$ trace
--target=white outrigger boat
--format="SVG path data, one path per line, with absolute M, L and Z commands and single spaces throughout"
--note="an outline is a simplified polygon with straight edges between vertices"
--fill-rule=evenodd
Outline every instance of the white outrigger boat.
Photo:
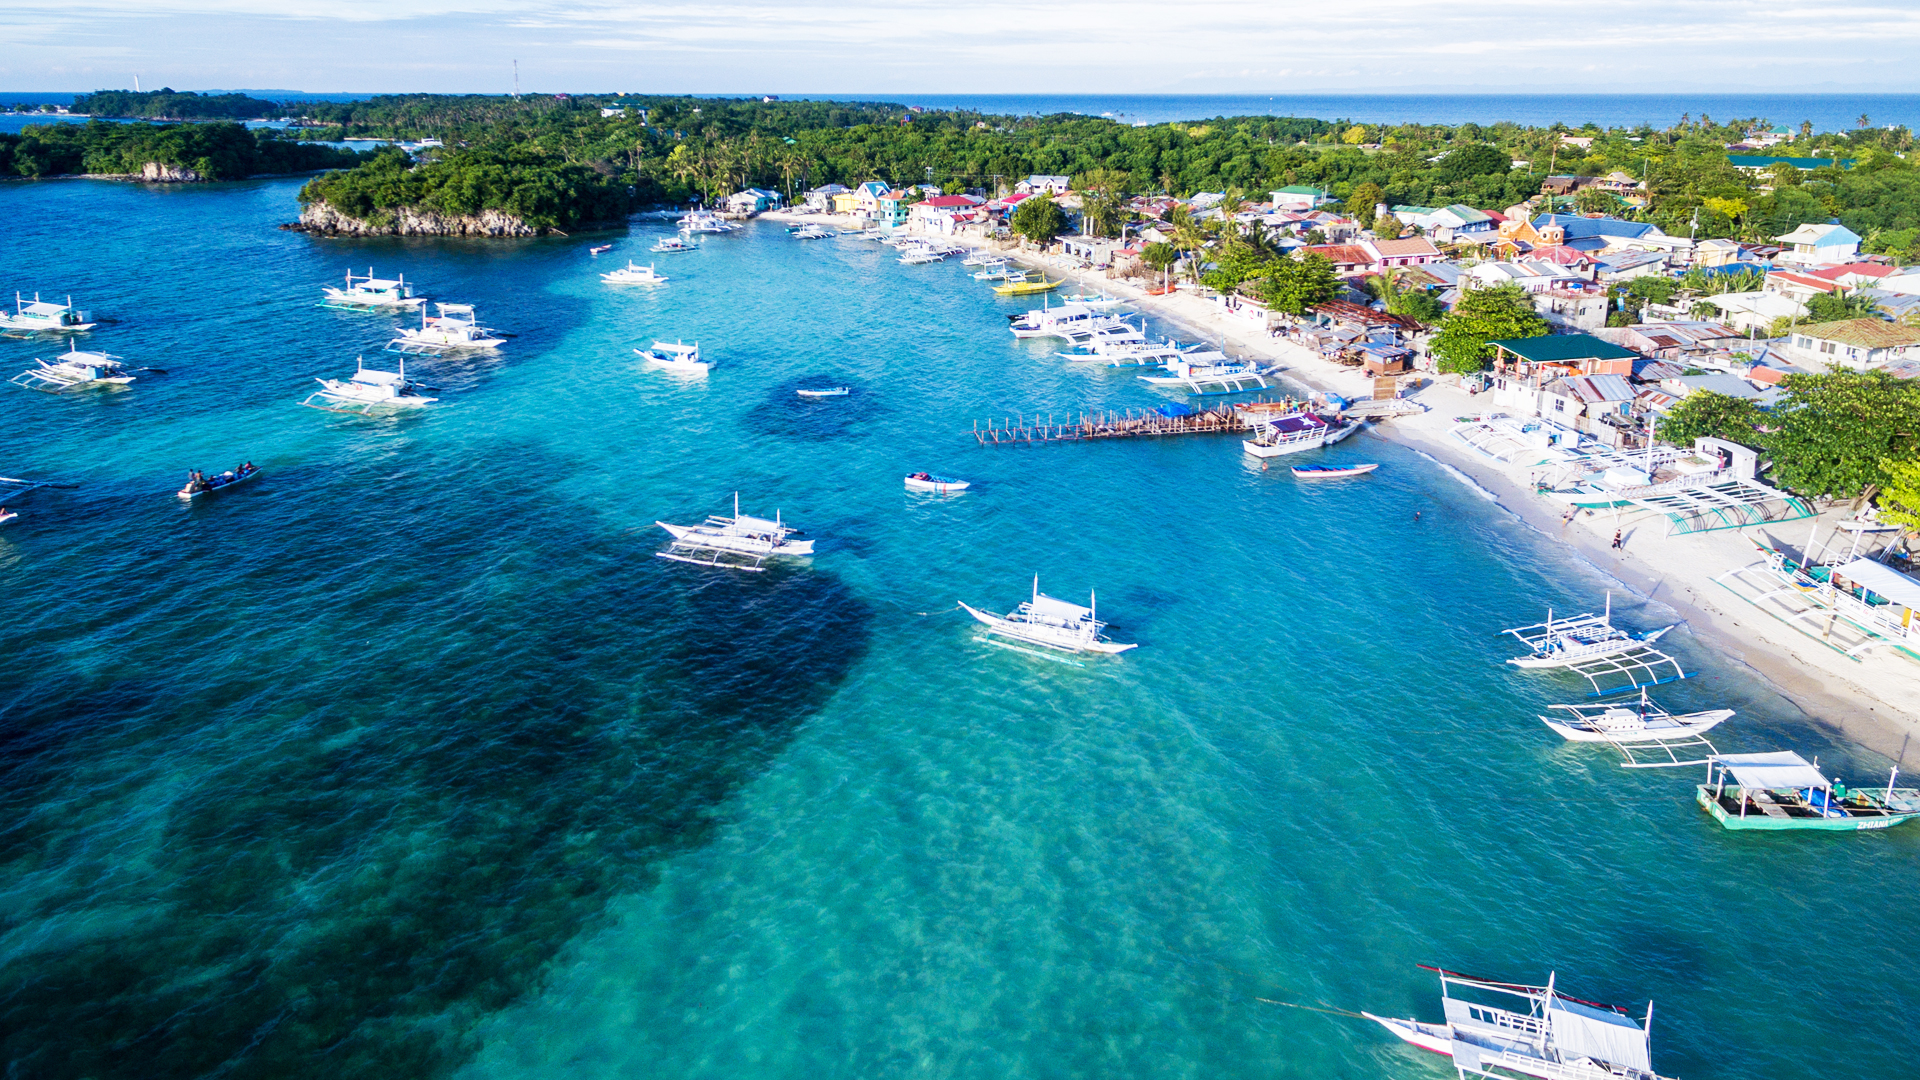
M 38 367 L 24 371 L 12 378 L 10 382 L 27 388 L 57 393 L 66 391 L 96 387 L 126 385 L 136 379 L 123 362 L 123 358 L 103 352 L 78 350 L 76 343 L 54 363 L 36 357 Z
M 657 253 L 674 253 L 694 251 L 699 246 L 678 235 L 664 238 L 651 246 L 650 251 Z
M 56 304 L 42 301 L 37 292 L 33 301 L 27 303 L 17 291 L 16 296 L 16 311 L 10 314 L 0 310 L 0 331 L 16 333 L 65 332 L 75 333 L 91 330 L 96 325 L 90 312 L 75 310 L 70 296 L 65 304 Z
M 396 338 L 388 343 L 385 351 L 414 355 L 427 354 L 435 355 L 464 350 L 493 350 L 505 343 L 502 338 L 493 336 L 497 331 L 478 325 L 473 304 L 437 303 L 438 315 L 430 317 L 421 309 L 422 323 L 419 328 L 398 327 Z
M 375 278 L 371 267 L 367 275 L 358 277 L 349 270 L 346 274 L 346 288 L 328 286 L 323 289 L 326 299 L 319 306 L 327 309 L 365 312 L 383 309 L 420 307 L 427 302 L 427 298 L 414 296 L 413 287 L 404 281 L 404 274 L 392 280 Z
M 189 500 L 226 488 L 258 476 L 262 469 L 248 461 L 236 469 L 226 471 L 211 477 L 196 473 L 191 475 L 187 483 L 177 494 L 180 499 Z
M 685 375 L 702 376 L 708 374 L 711 365 L 701 358 L 698 343 L 689 344 L 679 341 L 668 343 L 656 340 L 650 348 L 633 350 L 650 365 L 672 373 Z
M 1217 395 L 1238 393 L 1267 388 L 1266 375 L 1270 373 L 1256 363 L 1228 360 L 1223 355 L 1217 360 L 1205 354 L 1188 354 L 1174 359 L 1166 364 L 1167 375 L 1160 376 L 1140 375 L 1143 381 L 1158 387 L 1185 386 L 1192 395 Z
M 1637 1021 L 1625 1008 L 1568 997 L 1557 991 L 1553 975 L 1544 987 L 1496 982 L 1422 965 L 1440 976 L 1445 1022 L 1436 1023 L 1363 1014 L 1409 1044 L 1451 1058 L 1459 1076 L 1503 1080 L 1664 1080 L 1652 1070 L 1648 1032 L 1653 1005 L 1649 1002 L 1645 1018 Z M 1453 997 L 1454 989 L 1465 989 L 1471 996 Z M 1517 1008 L 1501 1007 L 1513 1001 Z
M 1242 441 L 1245 453 L 1258 458 L 1271 458 L 1334 445 L 1355 433 L 1361 425 L 1353 420 L 1328 420 L 1308 410 L 1277 415 L 1266 413 L 1259 422 L 1259 432 L 1254 439 Z
M 675 539 L 666 550 L 656 553 L 657 557 L 694 564 L 758 572 L 764 568 L 761 564 L 769 557 L 799 557 L 812 555 L 814 541 L 792 539 L 799 530 L 784 525 L 777 510 L 773 520 L 740 515 L 738 496 L 735 492 L 733 516 L 710 515 L 703 524 L 690 526 L 675 525 L 660 521 L 655 522 Z
M 814 240 L 830 238 L 834 236 L 834 232 L 818 224 L 808 224 L 792 232 L 792 237 L 797 240 Z
M 943 494 L 962 493 L 970 487 L 970 482 L 923 472 L 918 472 L 905 476 L 905 488 L 911 490 Z
M 642 267 L 630 260 L 626 267 L 600 274 L 604 282 L 610 284 L 638 284 L 647 285 L 664 284 L 668 282 L 668 277 L 657 273 L 652 264 Z
M 708 210 L 695 210 L 676 222 L 682 232 L 689 234 L 699 233 L 712 234 L 720 234 L 738 230 L 742 227 Z
M 367 415 L 376 410 L 419 407 L 439 400 L 420 394 L 423 388 L 407 379 L 402 358 L 397 373 L 365 368 L 363 358 L 357 358 L 357 370 L 350 380 L 315 379 L 323 387 L 302 401 L 302 405 L 327 411 Z
M 960 602 L 959 606 L 988 628 L 988 633 L 1061 651 L 1118 654 L 1138 646 L 1113 642 L 1099 633 L 1107 625 L 1096 619 L 1096 597 L 1090 592 L 1090 606 L 1084 607 L 1038 593 L 1036 574 L 1031 599 L 1004 616 L 993 615 Z
M 1623 768 L 1652 768 L 1703 764 L 1706 756 L 1682 761 L 1677 751 L 1702 749 L 1709 757 L 1717 752 L 1704 734 L 1734 715 L 1734 709 L 1719 709 L 1676 715 L 1651 700 L 1643 687 L 1637 704 L 1553 704 L 1548 707 L 1566 714 L 1539 718 L 1568 742 L 1607 743 L 1623 754 Z M 1639 760 L 1656 752 L 1664 753 L 1667 760 Z
M 1081 293 L 1063 297 L 1063 302 L 1081 304 L 1099 311 L 1110 311 L 1118 308 L 1128 302 L 1122 298 L 1102 292 L 1097 294 L 1091 293 Z
M 1584 676 L 1594 687 L 1596 696 L 1689 678 L 1676 659 L 1651 646 L 1679 624 L 1672 624 L 1647 631 L 1631 632 L 1611 625 L 1611 593 L 1603 614 L 1588 613 L 1555 621 L 1549 608 L 1547 622 L 1504 630 L 1528 646 L 1529 654 L 1508 659 L 1507 663 L 1526 669 L 1566 668 Z M 1602 681 L 1625 680 L 1618 685 L 1603 688 Z
M 1052 336 L 1065 336 L 1065 332 L 1082 327 L 1097 325 L 1108 325 L 1108 315 L 1083 305 L 1064 304 L 1059 308 L 1053 308 L 1049 305 L 1015 316 L 1009 316 L 1009 328 L 1014 337 L 1021 339 Z

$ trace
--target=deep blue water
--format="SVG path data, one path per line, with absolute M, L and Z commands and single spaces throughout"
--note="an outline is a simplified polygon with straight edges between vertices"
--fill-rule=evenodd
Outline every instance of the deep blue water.
M 40 1077 L 1434 1077 L 1452 1073 L 1367 1023 L 1268 1001 L 1438 1017 L 1423 961 L 1506 979 L 1545 978 L 1594 1000 L 1658 1001 L 1654 1059 L 1665 1075 L 1900 1076 L 1919 1055 L 1919 829 L 1846 836 L 1732 835 L 1694 808 L 1688 775 L 1618 770 L 1606 753 L 1562 745 L 1534 716 L 1578 688 L 1507 667 L 1498 628 L 1601 604 L 1608 581 L 1418 455 L 1365 434 L 1325 458 L 1383 463 L 1365 482 L 1305 485 L 1249 465 L 1231 438 L 984 449 L 967 432 L 980 417 L 1164 401 L 1123 370 L 1076 371 L 1004 331 L 1009 311 L 953 263 L 904 268 L 877 244 L 797 241 L 764 223 L 661 262 L 665 289 L 616 291 L 597 280 L 661 229 L 643 224 L 596 260 L 583 237 L 511 243 L 323 240 L 287 232 L 297 180 L 175 189 L 67 180 L 0 185 L 0 285 L 67 295 L 111 320 L 85 342 L 162 369 L 118 391 L 54 397 L 0 385 L 0 474 L 62 478 L 77 488 L 31 494 L 0 533 L 0 1047 L 12 1075 Z M 313 381 L 376 355 L 398 319 L 318 310 L 319 288 L 351 266 L 399 273 L 515 335 L 497 358 L 415 362 L 443 400 L 416 416 L 370 421 L 299 408 Z M 1737 707 L 1723 750 L 1799 749 L 1860 784 L 1886 767 L 1680 631 L 1668 638 L 1700 675 L 1663 695 L 1673 707 Z M 954 601 L 1011 607 L 1036 573 L 1059 596 L 1091 591 L 1131 654 L 1074 668 L 980 645 Z M 730 576 L 655 559 L 665 521 L 725 510 L 736 490 L 749 512 L 781 512 L 820 539 L 816 558 L 760 575 Z M 697 338 L 717 366 L 705 383 L 685 384 L 637 368 L 631 348 L 656 336 Z M 172 496 L 187 468 L 222 470 L 248 458 L 261 479 L 189 505 Z M 904 494 L 899 477 L 921 468 L 973 478 L 977 490 L 947 500 Z M 0 340 L 9 375 L 57 345 Z M 821 380 L 855 387 L 851 398 L 808 404 L 792 390 Z M 1616 594 L 1625 623 L 1665 622 L 1660 608 Z

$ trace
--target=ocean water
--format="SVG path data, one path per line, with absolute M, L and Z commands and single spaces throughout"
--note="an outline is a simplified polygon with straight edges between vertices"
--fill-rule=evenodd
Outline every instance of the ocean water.
M 864 241 L 797 242 L 767 223 L 660 260 L 666 288 L 613 290 L 597 280 L 664 229 L 524 242 L 324 240 L 273 229 L 295 215 L 296 181 L 176 188 L 67 181 L 0 185 L 0 283 L 73 297 L 111 321 L 84 340 L 154 371 L 123 390 L 56 397 L 0 386 L 0 472 L 77 484 L 30 495 L 0 533 L 0 897 L 0 1052 L 18 1077 L 1445 1077 L 1445 1066 L 1346 1011 L 1439 1017 L 1426 963 L 1656 1008 L 1655 1062 L 1667 1076 L 1789 1075 L 1814 1059 L 1835 1076 L 1899 1076 L 1918 1055 L 1920 828 L 1850 836 L 1733 835 L 1692 806 L 1694 772 L 1622 771 L 1605 752 L 1565 746 L 1534 717 L 1579 687 L 1507 667 L 1499 628 L 1602 604 L 1608 581 L 1426 458 L 1367 434 L 1324 456 L 1383 465 L 1364 481 L 1303 485 L 1216 437 L 1020 449 L 977 446 L 976 419 L 1166 401 L 1124 370 L 1075 370 L 1003 329 L 1023 302 L 995 300 L 956 263 L 907 268 Z M 442 400 L 414 416 L 372 421 L 298 407 L 314 383 L 376 355 L 398 319 L 318 310 L 319 286 L 371 264 L 516 334 L 497 357 L 410 363 Z M 1859 785 L 1884 779 L 1887 761 L 1846 743 L 1681 629 L 1667 638 L 1698 676 L 1659 695 L 1673 707 L 1739 709 L 1716 741 L 1726 751 L 1797 748 Z M 1057 596 L 1089 593 L 1133 653 L 1074 666 L 983 645 L 954 601 L 1011 608 L 1035 576 Z M 745 511 L 782 514 L 820 541 L 811 561 L 737 576 L 654 559 L 670 522 L 727 510 L 736 491 Z M 692 384 L 638 368 L 631 349 L 656 337 L 698 339 L 716 369 Z M 187 469 L 223 470 L 248 458 L 265 469 L 251 484 L 185 505 L 173 495 Z M 905 494 L 900 476 L 923 467 L 977 482 L 958 498 Z M 9 374 L 57 346 L 0 339 Z M 1615 593 L 1623 623 L 1667 622 L 1659 606 Z M 807 403 L 794 388 L 850 384 L 850 398 Z

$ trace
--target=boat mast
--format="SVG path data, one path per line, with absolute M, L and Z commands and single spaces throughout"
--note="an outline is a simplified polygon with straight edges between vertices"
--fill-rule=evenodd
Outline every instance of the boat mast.
M 1550 976 L 1541 1005 L 1541 1022 L 1538 1049 L 1543 1057 L 1546 1053 L 1546 1048 L 1549 1032 L 1549 1016 L 1551 1009 L 1551 1002 L 1554 996 L 1554 986 L 1557 972 L 1550 972 Z

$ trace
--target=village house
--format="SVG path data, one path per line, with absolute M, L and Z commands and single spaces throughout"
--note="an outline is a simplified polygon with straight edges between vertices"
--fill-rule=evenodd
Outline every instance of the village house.
M 748 188 L 727 197 L 726 204 L 727 212 L 741 214 L 756 214 L 767 210 L 780 208 L 784 201 L 783 197 L 780 193 L 764 189 Z
M 1716 353 L 1743 345 L 1747 339 L 1737 331 L 1723 323 L 1704 321 L 1642 322 L 1626 327 L 1607 328 L 1595 331 L 1596 336 L 1645 356 L 1668 360 L 1683 360 L 1689 357 Z
M 876 210 L 870 215 L 876 223 L 888 226 L 902 225 L 907 221 L 910 209 L 910 193 L 906 191 L 891 191 L 878 197 Z
M 1738 242 L 1730 239 L 1715 238 L 1700 241 L 1695 245 L 1693 263 L 1699 267 L 1712 267 L 1743 261 L 1744 250 Z
M 1704 299 L 1719 309 L 1719 320 L 1744 333 L 1768 335 L 1773 321 L 1780 318 L 1799 319 L 1807 316 L 1805 304 L 1788 296 L 1757 290 L 1709 295 Z
M 1271 204 L 1277 210 L 1311 211 L 1334 201 L 1327 191 L 1315 187 L 1299 185 L 1285 187 L 1269 192 Z
M 1778 261 L 1807 267 L 1830 266 L 1857 261 L 1861 238 L 1843 225 L 1830 224 L 1804 224 L 1793 231 L 1775 238 L 1777 242 L 1789 247 L 1778 256 Z
M 1540 368 L 1562 368 L 1571 374 L 1594 374 L 1631 375 L 1633 362 L 1640 357 L 1630 350 L 1590 334 L 1576 333 L 1517 339 L 1497 340 L 1488 342 L 1496 348 L 1495 365 L 1497 369 L 1530 372 Z
M 836 211 L 834 200 L 837 196 L 851 194 L 851 189 L 836 183 L 814 188 L 806 192 L 805 205 L 811 211 L 822 213 L 831 213 Z
M 1604 254 L 1596 261 L 1594 267 L 1596 280 L 1608 283 L 1623 282 L 1646 276 L 1665 276 L 1669 256 L 1659 252 L 1635 251 L 1619 251 Z
M 1440 260 L 1443 255 L 1432 242 L 1422 237 L 1388 240 L 1365 240 L 1358 245 L 1372 256 L 1371 269 L 1376 272 L 1391 267 L 1415 266 Z
M 1727 154 L 1727 160 L 1734 168 L 1753 173 L 1767 172 L 1777 165 L 1786 164 L 1804 172 L 1825 167 L 1853 168 L 1856 159 L 1769 156 L 1765 155 Z
M 1070 177 L 1063 175 L 1049 175 L 1033 174 L 1015 183 L 1015 193 L 1022 195 L 1044 194 L 1049 195 L 1063 195 L 1071 189 Z
M 1790 361 L 1818 370 L 1834 365 L 1859 371 L 1910 358 L 1920 358 L 1920 328 L 1902 326 L 1879 318 L 1859 318 L 1794 327 L 1786 343 L 1776 350 Z
M 1342 276 L 1361 275 L 1372 271 L 1375 255 L 1364 246 L 1356 244 L 1326 244 L 1308 246 L 1306 251 L 1326 258 L 1334 264 L 1335 272 Z
M 1494 217 L 1487 213 L 1461 204 L 1451 204 L 1437 209 L 1414 206 L 1394 206 L 1389 210 L 1395 219 L 1407 226 L 1420 229 L 1422 233 L 1440 243 L 1473 242 L 1493 237 L 1496 227 Z

